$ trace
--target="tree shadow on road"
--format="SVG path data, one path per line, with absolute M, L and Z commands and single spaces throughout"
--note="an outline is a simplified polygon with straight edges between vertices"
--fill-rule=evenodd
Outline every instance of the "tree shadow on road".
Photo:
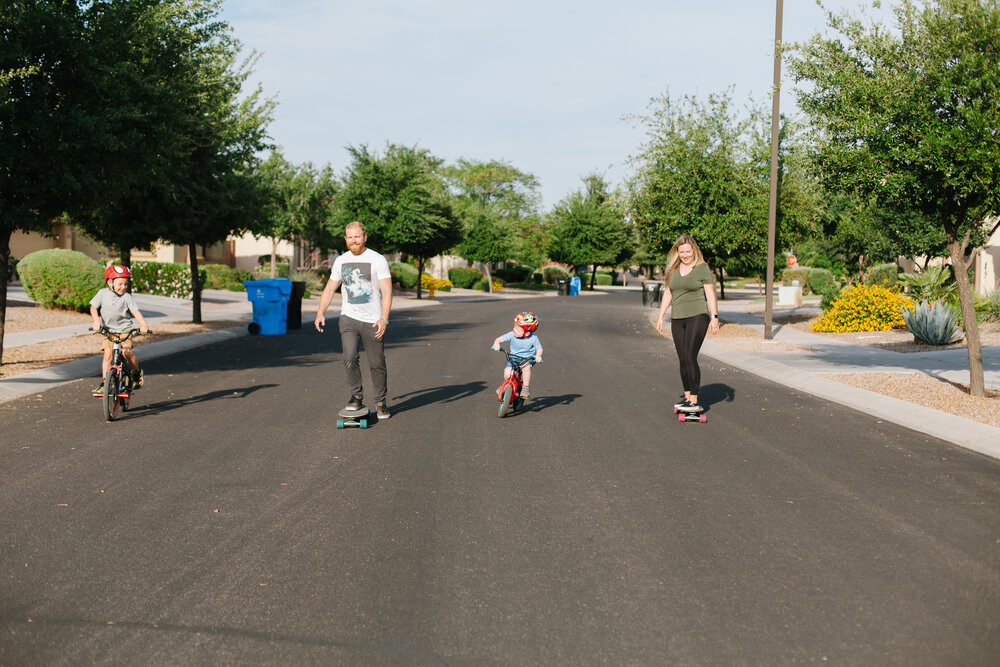
M 159 402 L 148 405 L 135 407 L 129 410 L 128 415 L 145 416 L 159 414 L 191 405 L 216 400 L 245 398 L 257 390 L 280 386 L 276 384 L 262 384 L 246 388 L 219 390 L 200 395 Z
M 476 381 L 463 384 L 445 385 L 423 389 L 393 397 L 393 402 L 390 407 L 393 414 L 416 409 L 434 403 L 449 403 L 476 395 L 486 389 L 486 383 L 482 381 Z

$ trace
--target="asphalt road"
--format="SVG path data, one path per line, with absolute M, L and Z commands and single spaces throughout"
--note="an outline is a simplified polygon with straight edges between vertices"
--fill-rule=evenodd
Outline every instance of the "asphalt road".
M 673 347 L 651 329 L 635 294 L 442 305 L 394 314 L 388 353 L 393 417 L 366 430 L 335 430 L 336 411 L 347 401 L 335 325 L 323 336 L 308 328 L 278 337 L 246 337 L 146 363 L 146 383 L 124 420 L 105 424 L 88 379 L 0 405 L 0 665 L 165 664 L 694 664 L 996 665 L 1000 654 L 1000 462 L 703 359 L 708 424 L 678 423 L 668 407 L 680 392 Z M 546 362 L 536 368 L 526 412 L 498 420 L 495 394 L 504 360 L 488 347 L 522 308 L 539 314 Z

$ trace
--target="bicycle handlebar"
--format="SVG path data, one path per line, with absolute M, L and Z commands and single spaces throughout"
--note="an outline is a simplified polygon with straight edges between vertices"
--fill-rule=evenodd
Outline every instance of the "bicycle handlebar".
M 510 363 L 520 365 L 529 362 L 534 361 L 537 363 L 543 363 L 543 360 L 532 357 L 525 357 L 512 354 L 505 349 L 501 347 L 497 350 L 504 353 Z M 519 363 L 515 361 L 517 359 Z
M 124 338 L 117 339 L 117 342 L 123 342 L 136 335 L 144 335 L 140 329 L 136 328 L 120 332 L 111 332 L 104 325 L 97 330 L 94 330 L 93 327 L 89 327 L 89 330 L 96 334 L 104 335 L 110 341 L 112 335 L 124 335 Z M 145 335 L 151 334 L 153 333 L 151 329 L 148 329 Z

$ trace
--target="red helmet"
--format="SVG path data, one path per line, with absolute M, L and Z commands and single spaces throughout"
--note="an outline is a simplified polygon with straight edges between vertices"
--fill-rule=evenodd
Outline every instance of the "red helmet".
M 515 317 L 514 322 L 514 326 L 519 326 L 526 332 L 532 332 L 537 330 L 539 323 L 538 318 L 533 313 L 527 312 L 522 312 Z
M 132 278 L 128 267 L 122 265 L 114 264 L 107 267 L 104 274 L 105 281 L 107 281 L 117 277 Z

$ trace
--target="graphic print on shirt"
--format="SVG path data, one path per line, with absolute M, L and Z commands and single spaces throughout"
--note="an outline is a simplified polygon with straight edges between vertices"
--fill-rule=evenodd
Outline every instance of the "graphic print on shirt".
M 372 280 L 372 268 L 370 263 L 345 264 L 341 268 L 343 286 L 348 298 L 348 303 L 355 304 L 364 304 L 372 302 L 374 291 L 374 286 Z

